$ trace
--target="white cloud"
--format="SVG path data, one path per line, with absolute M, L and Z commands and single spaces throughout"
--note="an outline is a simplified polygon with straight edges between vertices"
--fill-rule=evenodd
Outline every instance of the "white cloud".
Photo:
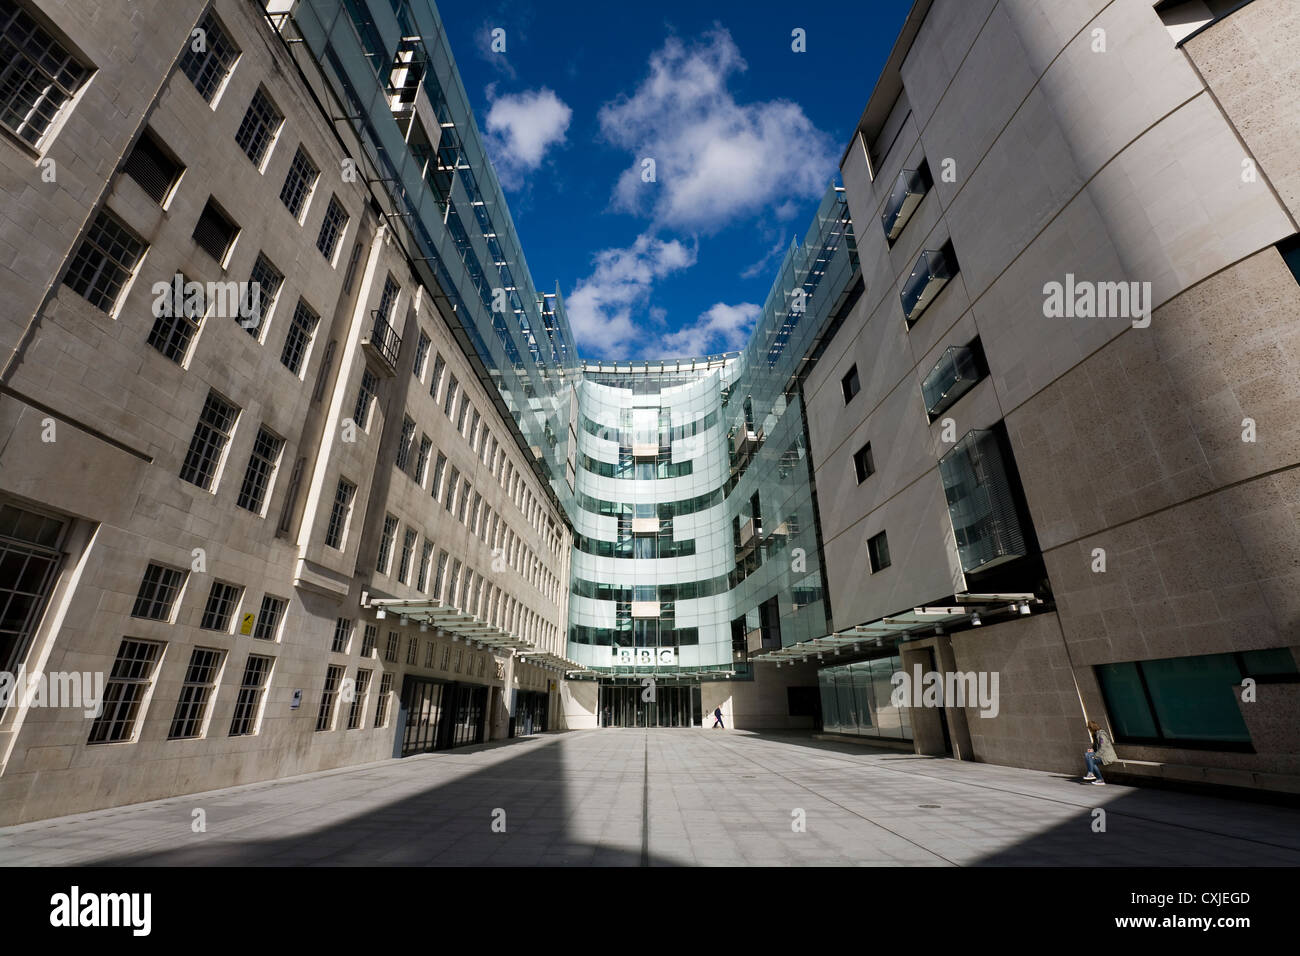
M 773 247 L 769 250 L 758 260 L 743 270 L 739 275 L 744 279 L 753 279 L 768 269 L 769 264 L 783 255 L 788 246 L 784 230 Z
M 719 302 L 712 306 L 693 323 L 665 336 L 663 340 L 663 357 L 690 358 L 741 349 L 745 344 L 762 309 L 758 304 L 746 303 L 731 305 Z
M 728 31 L 718 28 L 705 34 L 702 41 L 689 46 L 673 36 L 650 59 L 649 74 L 633 94 L 603 105 L 599 114 L 602 132 L 610 142 L 633 153 L 633 164 L 616 183 L 612 204 L 619 210 L 651 215 L 660 226 L 718 231 L 734 217 L 753 215 L 795 197 L 819 197 L 835 174 L 836 156 L 831 138 L 816 128 L 796 103 L 778 99 L 741 105 L 726 87 L 729 77 L 748 68 Z M 655 183 L 642 182 L 643 158 L 655 159 Z
M 564 143 L 573 110 L 548 88 L 494 97 L 490 86 L 487 93 L 491 106 L 485 118 L 486 146 L 502 184 L 510 188 L 522 186 L 525 175 L 539 168 L 548 150 L 553 146 Z
M 624 358 L 634 352 L 643 352 L 649 329 L 633 320 L 633 310 L 643 307 L 655 280 L 693 265 L 696 260 L 696 249 L 675 240 L 665 241 L 648 234 L 641 234 L 630 247 L 603 250 L 595 255 L 592 275 L 581 281 L 565 299 L 566 311 L 575 336 L 582 344 L 582 352 Z M 651 317 L 661 323 L 664 317 L 662 310 L 650 309 Z

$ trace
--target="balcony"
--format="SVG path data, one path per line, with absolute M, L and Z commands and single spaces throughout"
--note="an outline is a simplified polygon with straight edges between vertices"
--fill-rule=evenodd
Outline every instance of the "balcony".
M 377 309 L 371 311 L 372 323 L 370 334 L 361 340 L 362 348 L 377 360 L 390 377 L 396 374 L 401 345 L 401 338 L 393 327 L 389 324 L 385 315 Z
M 945 246 L 942 250 L 923 250 L 900 295 L 903 311 L 909 328 L 915 323 L 956 273 L 954 257 L 949 246 Z
M 954 346 L 947 349 L 940 360 L 922 382 L 923 397 L 931 420 L 935 419 L 975 385 L 981 377 L 979 365 L 972 348 L 964 346 Z
M 928 178 L 921 169 L 909 170 L 905 169 L 900 174 L 890 195 L 881 218 L 882 227 L 889 242 L 893 243 L 904 229 L 929 188 Z
M 973 430 L 966 435 L 938 462 L 963 572 L 983 570 L 1027 554 L 1026 544 L 997 436 L 990 430 Z
M 760 430 L 741 430 L 732 434 L 732 474 L 738 473 L 744 469 L 762 445 L 764 440 L 764 433 Z

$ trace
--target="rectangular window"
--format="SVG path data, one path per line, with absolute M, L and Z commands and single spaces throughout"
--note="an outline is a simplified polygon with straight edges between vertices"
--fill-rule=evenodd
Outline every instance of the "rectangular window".
M 404 533 L 404 537 L 399 565 L 398 580 L 404 584 L 409 584 L 411 565 L 417 535 L 413 529 L 407 528 Z
M 431 495 L 436 500 L 440 499 L 441 488 L 447 464 L 447 460 L 444 454 L 438 452 L 433 478 L 431 484 Z
M 332 505 L 330 518 L 325 537 L 325 545 L 342 551 L 356 486 L 345 479 L 340 478 L 336 490 L 336 494 Z
M 890 566 L 890 557 L 886 533 L 882 531 L 867 541 L 871 572 L 876 573 Z
M 148 196 L 160 205 L 164 204 L 179 178 L 184 167 L 165 149 L 151 129 L 146 129 L 139 138 L 123 165 L 123 172 L 136 182 Z
M 375 654 L 377 639 L 377 626 L 373 624 L 366 624 L 363 633 L 363 641 L 360 654 L 362 658 L 372 658 Z
M 263 596 L 253 635 L 254 639 L 273 641 L 278 639 L 279 629 L 284 617 L 287 606 L 287 600 L 267 594 Z
M 210 492 L 234 429 L 239 411 L 237 407 L 210 391 L 203 407 L 180 473 L 180 478 Z
M 34 148 L 50 128 L 58 114 L 84 83 L 90 71 L 22 8 L 9 0 L 3 0 L 0 7 L 0 124 Z
M 431 641 L 426 644 L 426 652 L 423 666 L 428 669 L 432 669 L 434 667 L 435 657 L 435 644 Z
M 302 213 L 318 179 L 319 169 L 312 161 L 303 148 L 299 146 L 292 161 L 280 194 L 281 201 L 296 220 L 301 221 Z
M 344 670 L 342 666 L 330 665 L 327 669 L 315 730 L 319 732 L 332 730 L 334 725 L 335 705 Z
M 370 412 L 378 387 L 377 377 L 368 369 L 364 369 L 362 373 L 361 382 L 354 411 L 354 421 L 359 429 L 364 431 L 368 428 Z
M 854 453 L 853 459 L 856 477 L 859 484 L 865 481 L 874 471 L 874 463 L 870 443 L 868 443 Z
M 428 464 L 432 449 L 432 443 L 428 436 L 422 434 L 416 461 L 415 472 L 415 480 L 422 488 L 426 477 Z
M 186 47 L 179 63 L 179 69 L 188 77 L 205 101 L 212 102 L 240 52 L 210 10 L 200 22 L 196 30 L 186 37 Z
M 333 262 L 338 243 L 346 228 L 349 218 L 344 208 L 336 196 L 332 196 L 321 226 L 317 241 L 317 248 L 328 261 Z
M 246 318 L 241 317 L 241 325 L 250 336 L 257 340 L 262 340 L 266 325 L 265 318 L 271 311 L 283 282 L 283 275 L 263 254 L 259 253 L 249 278 L 250 290 L 257 291 L 257 307 L 252 315 Z
M 121 644 L 104 691 L 101 712 L 92 725 L 87 742 L 93 744 L 132 741 L 134 737 L 143 702 L 149 691 L 163 647 L 162 643 L 125 638 Z
M 458 607 L 460 574 L 462 565 L 459 559 L 453 559 L 452 568 L 449 578 L 447 587 L 447 591 L 444 603 Z
M 199 329 L 206 308 L 201 296 L 192 299 L 187 296 L 182 299 L 178 311 L 174 295 L 168 295 L 163 300 L 145 342 L 177 365 L 183 365 L 190 346 Z M 182 284 L 188 284 L 188 279 L 181 275 Z
M 478 453 L 480 418 L 479 410 L 471 408 L 471 419 L 468 439 L 470 447 L 474 450 L 476 457 Z
M 197 647 L 193 649 L 187 668 L 167 739 L 182 739 L 199 737 L 203 734 L 206 715 L 225 653 L 217 649 Z
M 263 701 L 274 658 L 266 656 L 249 654 L 237 695 L 229 736 L 253 735 L 257 733 Z
M 62 520 L 3 504 L 0 508 L 0 671 L 15 672 L 26 654 L 31 636 L 35 630 L 59 569 L 62 557 L 59 547 L 66 527 Z M 164 613 L 170 614 L 170 599 Z
M 300 376 L 303 365 L 320 318 L 303 300 L 299 298 L 281 356 L 281 363 L 294 374 Z
M 458 489 L 459 481 L 459 472 L 456 466 L 452 466 L 448 482 L 448 491 L 445 505 L 448 512 L 454 515 L 455 511 L 455 501 Z
M 379 305 L 377 311 L 384 320 L 392 324 L 393 315 L 400 290 L 400 286 L 389 273 L 386 277 Z
M 466 482 L 460 493 L 458 520 L 463 524 L 467 524 L 468 508 L 472 491 L 472 487 Z
M 259 88 L 255 93 L 236 133 L 235 140 L 257 169 L 261 170 L 272 143 L 281 127 L 284 117 L 263 89 Z
M 449 383 L 444 403 L 444 412 L 449 420 L 452 418 L 453 410 L 459 390 L 459 384 L 456 377 L 453 373 L 449 378 Z
M 239 231 L 239 227 L 235 223 L 210 196 L 195 226 L 192 237 L 198 245 L 224 267 L 230 250 Z
M 204 629 L 228 632 L 243 589 L 239 586 L 219 581 L 213 581 L 201 620 L 200 627 Z
M 422 593 L 427 592 L 428 578 L 431 563 L 433 548 L 433 544 L 427 537 L 423 542 L 416 585 L 417 589 Z
M 412 635 L 408 640 L 406 659 L 406 665 L 411 666 L 417 665 L 418 660 L 418 639 Z
M 151 563 L 147 567 L 140 586 L 132 612 L 133 617 L 170 622 L 175 604 L 186 578 L 186 571 Z
M 123 289 L 141 260 L 146 247 L 140 239 L 106 210 L 101 210 L 74 255 L 63 282 L 101 311 L 113 314 Z
M 348 653 L 354 630 L 354 620 L 340 617 L 336 619 L 336 624 L 331 647 L 332 652 L 344 654 Z
M 374 726 L 378 728 L 386 725 L 389 701 L 392 694 L 393 676 L 390 672 L 382 675 L 376 710 Z
M 427 363 L 427 357 L 431 345 L 431 341 L 428 336 L 421 331 L 418 338 L 413 367 L 413 373 L 417 380 L 422 380 Z
M 398 632 L 391 630 L 388 634 L 385 653 L 385 662 L 396 663 L 398 660 L 400 640 Z
M 404 416 L 398 446 L 396 460 L 396 467 L 405 473 L 409 468 L 416 424 L 409 416 Z
M 238 506 L 259 515 L 264 513 L 267 495 L 279 463 L 285 442 L 263 426 L 258 431 L 237 501 Z
M 356 729 L 360 727 L 364 718 L 364 713 L 368 698 L 368 692 L 372 671 L 365 669 L 358 669 L 352 700 L 350 706 L 347 729 Z
M 440 551 L 436 567 L 435 577 L 431 594 L 434 599 L 441 599 L 442 592 L 449 556 L 446 551 Z
M 377 557 L 376 569 L 378 573 L 387 574 L 391 566 L 391 559 L 398 519 L 392 515 L 386 515 L 382 531 Z
M 456 420 L 456 430 L 464 437 L 466 433 L 466 424 L 467 414 L 471 406 L 467 396 L 461 401 Z
M 445 361 L 441 355 L 437 353 L 435 361 L 430 383 L 430 395 L 436 403 L 445 371 L 446 365 Z
M 846 405 L 860 390 L 860 383 L 857 368 L 855 363 L 843 377 L 841 381 L 842 393 Z

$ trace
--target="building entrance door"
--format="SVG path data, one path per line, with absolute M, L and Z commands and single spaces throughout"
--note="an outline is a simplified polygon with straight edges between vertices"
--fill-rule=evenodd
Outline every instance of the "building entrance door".
M 600 726 L 629 727 L 683 727 L 700 726 L 701 704 L 700 688 L 698 684 L 656 684 L 653 689 L 653 699 L 645 699 L 650 689 L 638 683 L 632 684 L 601 683 L 599 698 Z
M 406 718 L 401 751 L 403 756 L 435 750 L 437 733 L 441 711 L 443 685 L 435 682 L 407 676 L 404 680 L 402 691 L 402 709 Z

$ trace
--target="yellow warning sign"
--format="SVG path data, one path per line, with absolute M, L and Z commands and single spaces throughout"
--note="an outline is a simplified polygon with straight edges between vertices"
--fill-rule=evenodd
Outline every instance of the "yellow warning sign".
M 240 628 L 240 635 L 250 635 L 253 631 L 255 616 L 253 613 L 247 613 L 242 616 Z

